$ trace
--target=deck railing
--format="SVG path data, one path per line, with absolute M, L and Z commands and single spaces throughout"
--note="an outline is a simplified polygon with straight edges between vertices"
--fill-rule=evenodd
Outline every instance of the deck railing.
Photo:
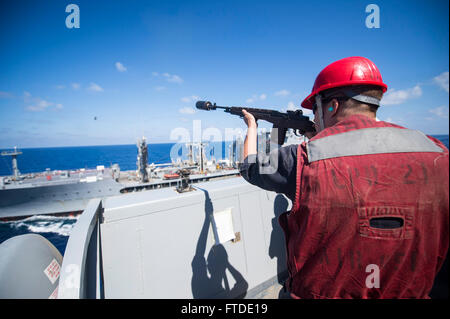
M 80 217 L 72 231 L 67 244 L 60 275 L 58 291 L 58 298 L 68 299 L 91 298 L 102 298 L 103 294 L 101 279 L 101 258 L 99 228 L 99 219 L 101 215 L 102 207 L 102 203 L 101 199 L 92 199 Z

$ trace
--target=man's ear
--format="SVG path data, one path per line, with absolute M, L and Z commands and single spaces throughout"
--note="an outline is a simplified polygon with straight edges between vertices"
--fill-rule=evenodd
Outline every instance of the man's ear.
M 331 105 L 328 110 L 329 112 L 330 110 L 331 116 L 332 117 L 336 116 L 337 113 L 339 108 L 340 108 L 340 104 L 338 100 L 337 99 L 333 99 Z

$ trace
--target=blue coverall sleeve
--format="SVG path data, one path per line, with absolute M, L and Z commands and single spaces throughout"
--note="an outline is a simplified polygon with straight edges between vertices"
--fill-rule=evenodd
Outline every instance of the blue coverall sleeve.
M 272 151 L 269 157 L 269 160 L 265 162 L 256 155 L 249 155 L 240 166 L 240 172 L 244 179 L 254 185 L 266 190 L 284 194 L 293 201 L 295 199 L 297 152 L 298 145 L 289 145 Z

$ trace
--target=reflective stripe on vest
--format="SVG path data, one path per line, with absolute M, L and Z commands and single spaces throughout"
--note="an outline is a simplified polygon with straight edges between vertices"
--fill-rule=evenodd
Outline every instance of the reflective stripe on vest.
M 390 127 L 381 127 L 377 128 L 365 128 L 333 135 L 311 141 L 306 144 L 309 163 L 325 159 L 347 156 L 367 155 L 371 154 L 392 153 L 415 152 L 443 152 L 443 149 L 438 146 L 421 132 L 413 130 Z

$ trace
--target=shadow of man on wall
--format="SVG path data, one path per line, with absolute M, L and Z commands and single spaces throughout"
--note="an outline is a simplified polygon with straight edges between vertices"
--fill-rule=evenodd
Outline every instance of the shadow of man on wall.
M 278 194 L 274 201 L 274 217 L 272 220 L 272 229 L 269 250 L 269 254 L 270 258 L 277 258 L 277 275 L 278 283 L 283 284 L 286 279 L 288 275 L 287 268 L 285 241 L 284 233 L 278 221 L 279 216 L 283 213 L 286 212 L 289 204 L 287 199 L 282 195 Z
M 205 193 L 205 219 L 198 240 L 194 257 L 191 263 L 193 273 L 191 283 L 193 298 L 244 298 L 247 292 L 248 286 L 247 282 L 240 272 L 235 269 L 228 261 L 228 255 L 224 246 L 220 244 L 213 246 L 209 252 L 206 260 L 205 255 L 209 228 L 211 221 L 210 219 L 213 213 L 213 206 L 209 194 L 206 190 L 197 188 Z M 233 287 L 230 287 L 226 274 L 227 269 L 236 282 Z

